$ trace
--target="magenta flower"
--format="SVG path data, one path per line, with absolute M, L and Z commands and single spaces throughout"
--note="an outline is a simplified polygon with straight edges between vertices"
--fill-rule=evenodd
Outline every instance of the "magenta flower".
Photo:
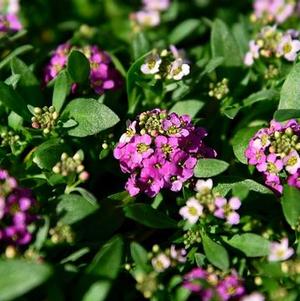
M 213 300 L 227 301 L 228 300 L 237 300 L 245 294 L 245 289 L 241 281 L 235 271 L 232 271 L 230 274 L 223 278 L 218 277 L 216 273 L 206 271 L 202 268 L 195 268 L 188 272 L 184 277 L 183 287 L 200 297 L 200 300 L 208 301 Z
M 31 240 L 32 236 L 27 227 L 37 218 L 32 212 L 32 210 L 35 206 L 36 202 L 32 195 L 30 190 L 24 189 L 19 187 L 15 178 L 9 176 L 6 170 L 0 170 L 0 219 L 1 223 L 0 230 L 0 240 L 2 244 L 17 245 L 27 245 Z
M 22 25 L 19 20 L 17 16 L 14 14 L 9 14 L 5 15 L 0 15 L 0 32 L 16 32 L 21 30 L 22 29 Z
M 241 282 L 236 273 L 231 273 L 233 274 L 229 275 L 219 282 L 216 289 L 222 301 L 226 301 L 232 298 L 236 298 L 240 297 L 245 293 L 245 289 Z
M 287 183 L 292 186 L 298 187 L 298 172 L 300 168 L 300 158 L 299 154 L 300 146 L 300 126 L 296 120 L 290 120 L 284 124 L 272 120 L 269 127 L 259 130 L 250 141 L 248 147 L 245 152 L 249 164 L 256 166 L 257 170 L 264 174 L 265 184 L 281 195 L 283 189 L 283 184 Z
M 86 56 L 90 63 L 90 73 L 89 78 L 91 87 L 96 93 L 100 95 L 104 93 L 109 90 L 114 90 L 120 87 L 122 83 L 121 78 L 119 73 L 112 65 L 111 60 L 109 56 L 106 52 L 101 50 L 95 45 L 90 46 L 80 47 L 73 46 L 68 42 L 58 46 L 54 52 L 51 58 L 49 63 L 46 67 L 44 73 L 44 80 L 46 84 L 55 78 L 56 78 L 60 71 L 66 68 L 68 56 L 73 49 L 80 51 Z M 76 91 L 77 85 L 75 84 L 72 88 L 73 93 Z
M 191 119 L 187 116 L 179 116 L 175 113 L 167 114 L 167 112 L 156 109 L 151 111 L 145 112 L 139 115 L 136 121 L 129 125 L 126 133 L 122 135 L 114 151 L 114 157 L 119 161 L 122 172 L 127 173 L 131 175 L 125 187 L 131 195 L 136 195 L 141 192 L 144 192 L 151 197 L 157 195 L 161 189 L 167 188 L 173 191 L 177 191 L 181 190 L 184 183 L 193 177 L 194 169 L 198 157 L 215 157 L 215 151 L 211 149 L 204 144 L 202 139 L 207 135 L 204 129 L 197 128 L 191 123 Z

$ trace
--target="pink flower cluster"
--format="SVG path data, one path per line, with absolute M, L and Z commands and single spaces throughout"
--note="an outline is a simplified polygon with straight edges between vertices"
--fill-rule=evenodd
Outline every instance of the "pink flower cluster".
M 106 52 L 101 50 L 95 45 L 91 46 L 80 47 L 76 47 L 67 42 L 67 43 L 60 45 L 54 52 L 48 65 L 46 66 L 44 79 L 45 83 L 47 83 L 56 77 L 62 69 L 66 68 L 69 55 L 73 49 L 81 51 L 87 58 L 90 63 L 90 73 L 89 77 L 90 83 L 91 88 L 98 94 L 102 94 L 106 91 L 116 89 L 120 87 L 122 82 L 119 72 L 112 66 L 110 56 Z M 72 89 L 76 88 L 76 84 Z
M 133 21 L 138 25 L 142 27 L 154 27 L 160 24 L 160 13 L 167 10 L 169 8 L 170 4 L 170 0 L 143 0 L 143 7 L 141 10 L 134 13 L 130 16 Z
M 288 18 L 292 16 L 296 8 L 296 1 L 282 0 L 255 0 L 254 3 L 254 13 L 256 18 L 260 19 L 265 18 L 269 21 L 274 22 L 278 24 L 285 22 Z
M 283 32 L 278 30 L 276 26 L 264 26 L 254 39 L 249 42 L 249 50 L 244 57 L 244 61 L 245 65 L 250 66 L 254 64 L 254 61 L 262 57 L 268 59 L 272 57 L 276 58 L 280 58 L 282 57 L 288 61 L 293 62 L 297 59 L 300 49 L 299 31 L 293 30 L 288 30 Z
M 261 129 L 257 132 L 251 140 L 248 147 L 245 152 L 249 164 L 254 165 L 259 172 L 263 173 L 266 185 L 273 189 L 277 192 L 281 194 L 283 190 L 283 184 L 287 182 L 289 185 L 300 188 L 300 159 L 299 155 L 300 147 L 300 124 L 295 120 L 291 120 L 283 124 L 272 120 L 269 127 Z
M 188 115 L 179 116 L 175 113 L 168 114 L 166 111 L 157 109 L 140 114 L 136 120 L 130 123 L 126 133 L 122 135 L 114 151 L 114 157 L 120 161 L 121 170 L 125 173 L 129 173 L 130 176 L 125 186 L 130 195 L 134 196 L 144 191 L 148 196 L 153 197 L 158 194 L 162 188 L 167 188 L 173 191 L 180 191 L 184 183 L 193 176 L 195 166 L 198 158 L 205 157 L 215 157 L 215 151 L 204 144 L 203 139 L 208 133 L 202 128 L 196 127 L 192 124 L 191 119 Z
M 222 278 L 215 273 L 198 267 L 193 269 L 187 274 L 184 276 L 184 280 L 183 287 L 196 294 L 200 296 L 201 300 L 204 301 L 216 300 L 225 301 L 242 297 L 245 293 L 245 289 L 241 281 L 235 271 L 228 275 Z
M 15 32 L 19 31 L 22 29 L 22 25 L 19 20 L 17 16 L 14 14 L 0 14 L 0 33 Z
M 30 190 L 19 187 L 15 178 L 11 177 L 6 170 L 0 169 L 0 220 L 1 224 L 0 229 L 0 242 L 15 245 L 27 245 L 31 240 L 31 234 L 28 229 L 28 227 L 37 217 L 31 212 L 35 204 L 35 201 Z

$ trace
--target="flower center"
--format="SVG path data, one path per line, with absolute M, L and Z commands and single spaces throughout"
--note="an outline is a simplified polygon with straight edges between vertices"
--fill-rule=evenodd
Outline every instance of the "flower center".
M 194 207 L 189 207 L 188 211 L 190 215 L 195 216 L 197 216 L 197 209 Z
M 291 52 L 292 50 L 292 45 L 290 43 L 286 43 L 283 47 L 283 50 L 285 54 L 287 54 Z
M 296 159 L 298 158 L 294 156 L 290 158 L 289 159 L 287 163 L 287 165 L 292 166 L 296 165 L 296 164 L 298 160 Z
M 267 166 L 267 170 L 271 173 L 275 173 L 274 174 L 278 173 L 278 170 L 275 164 L 270 162 L 269 162 Z
M 146 152 L 149 148 L 149 146 L 147 144 L 143 143 L 139 143 L 137 146 L 137 151 L 138 153 L 142 153 Z

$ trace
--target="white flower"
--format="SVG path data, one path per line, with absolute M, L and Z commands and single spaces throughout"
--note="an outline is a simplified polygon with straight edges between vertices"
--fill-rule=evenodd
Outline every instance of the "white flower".
M 18 13 L 20 9 L 19 0 L 0 0 L 0 11 L 6 14 L 16 14 Z
M 131 123 L 130 124 L 130 120 L 127 124 L 127 129 L 125 133 L 121 135 L 119 142 L 123 143 L 127 143 L 130 142 L 131 138 L 135 135 L 136 131 L 136 123 L 138 122 L 134 121 Z
M 147 57 L 145 64 L 142 65 L 141 68 L 142 73 L 147 74 L 155 74 L 159 72 L 159 68 L 161 64 L 162 61 L 159 55 L 157 54 L 151 54 L 151 55 Z
M 143 3 L 146 10 L 163 11 L 167 10 L 169 8 L 170 4 L 170 0 L 143 0 Z
M 181 262 L 182 263 L 186 262 L 186 253 L 185 249 L 181 249 L 177 250 L 176 249 L 174 245 L 171 245 L 170 250 L 170 254 L 171 258 L 177 261 L 177 262 Z
M 296 174 L 298 170 L 300 167 L 300 159 L 299 155 L 297 151 L 294 150 L 290 152 L 288 156 L 284 157 L 283 162 L 285 166 L 285 168 L 291 175 Z
M 171 264 L 171 260 L 170 259 L 166 254 L 162 253 L 161 253 L 154 257 L 151 262 L 154 269 L 158 272 L 162 272 L 169 268 Z
M 199 217 L 202 215 L 203 211 L 203 207 L 199 202 L 198 200 L 193 197 L 192 197 L 186 202 L 186 206 L 185 206 L 180 209 L 179 213 L 184 219 L 188 220 L 189 223 L 194 224 L 198 221 Z
M 213 185 L 213 181 L 210 179 L 206 180 L 207 181 L 203 180 L 198 180 L 196 184 L 195 191 L 196 191 L 200 194 L 205 194 L 209 193 L 212 189 Z
M 242 301 L 264 301 L 265 299 L 263 295 L 257 292 L 253 292 L 252 294 L 245 296 L 240 300 Z
M 133 16 L 134 20 L 140 25 L 144 27 L 154 27 L 160 24 L 160 15 L 158 11 L 142 11 L 144 10 L 136 12 Z
M 249 66 L 253 65 L 255 59 L 259 58 L 259 52 L 260 46 L 258 46 L 253 40 L 249 42 L 249 52 L 246 53 L 244 60 L 245 65 Z
M 183 62 L 182 58 L 179 58 L 177 59 L 171 63 L 171 67 L 168 76 L 169 79 L 180 80 L 185 76 L 189 74 L 190 72 L 190 66 L 187 64 Z
M 272 242 L 270 245 L 268 260 L 271 261 L 282 261 L 286 260 L 291 257 L 294 253 L 294 250 L 288 246 L 288 240 L 289 239 L 285 238 L 281 240 L 280 243 L 276 242 Z
M 297 57 L 297 54 L 300 49 L 300 41 L 298 40 L 293 40 L 291 36 L 290 35 L 287 35 L 283 36 L 277 48 L 277 53 L 279 56 L 283 56 L 289 61 L 295 61 Z

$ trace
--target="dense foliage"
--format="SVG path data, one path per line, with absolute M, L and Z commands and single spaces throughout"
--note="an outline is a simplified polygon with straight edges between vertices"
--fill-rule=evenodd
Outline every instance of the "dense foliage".
M 122 300 L 180 301 L 191 300 L 218 301 L 295 301 L 300 299 L 300 85 L 300 2 L 295 0 L 265 0 L 243 1 L 217 0 L 82 0 L 58 1 L 36 0 L 0 0 L 0 300 L 83 300 L 87 301 Z

